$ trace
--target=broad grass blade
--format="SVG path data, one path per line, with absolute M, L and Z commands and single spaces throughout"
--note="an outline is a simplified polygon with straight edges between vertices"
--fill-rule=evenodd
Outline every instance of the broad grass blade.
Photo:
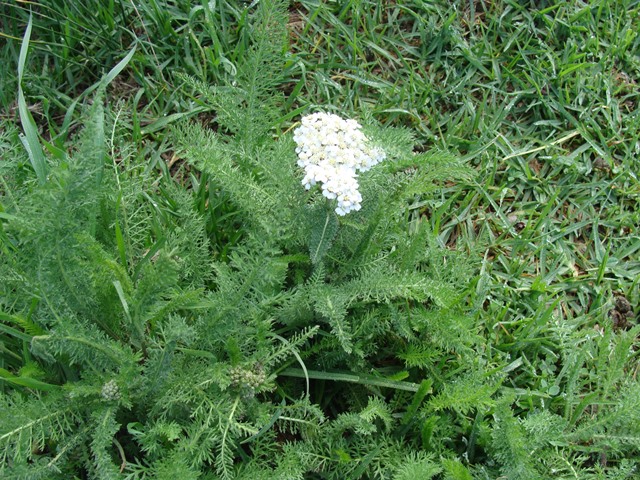
M 44 184 L 47 178 L 48 166 L 38 136 L 37 126 L 27 106 L 22 87 L 22 81 L 30 39 L 32 24 L 32 16 L 30 15 L 29 20 L 22 43 L 19 57 L 18 70 L 18 103 L 20 120 L 25 134 L 19 136 L 28 154 L 31 163 L 40 184 Z

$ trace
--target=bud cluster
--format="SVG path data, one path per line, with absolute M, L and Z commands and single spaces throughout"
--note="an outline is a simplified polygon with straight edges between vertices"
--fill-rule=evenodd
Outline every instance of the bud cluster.
M 114 379 L 104 384 L 101 391 L 101 395 L 104 400 L 111 401 L 115 401 L 120 400 L 121 396 L 118 386 Z
M 262 365 L 256 364 L 252 370 L 246 369 L 240 365 L 232 367 L 230 370 L 231 385 L 241 391 L 245 397 L 251 398 L 255 395 L 255 391 L 263 385 L 267 381 L 267 376 Z
M 302 183 L 307 190 L 318 183 L 321 185 L 323 195 L 329 199 L 335 199 L 339 202 L 335 212 L 342 216 L 353 210 L 358 211 L 361 207 L 362 198 L 358 188 L 357 173 L 366 171 L 387 157 L 380 148 L 371 148 L 366 145 L 367 138 L 361 131 L 361 125 L 353 119 L 345 120 L 334 114 L 322 113 L 315 113 L 301 118 L 301 124 L 294 132 L 294 140 L 297 145 L 298 165 L 306 170 Z

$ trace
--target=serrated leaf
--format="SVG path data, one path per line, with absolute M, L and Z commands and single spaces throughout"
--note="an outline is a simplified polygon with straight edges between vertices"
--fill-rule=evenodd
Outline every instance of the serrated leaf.
M 339 224 L 336 214 L 322 207 L 313 210 L 310 216 L 311 228 L 309 247 L 310 257 L 314 265 L 317 265 L 322 259 L 331 246 L 338 231 Z

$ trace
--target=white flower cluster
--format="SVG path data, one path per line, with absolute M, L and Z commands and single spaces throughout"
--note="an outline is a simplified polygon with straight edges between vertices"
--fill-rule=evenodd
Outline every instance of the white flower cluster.
M 351 211 L 360 209 L 362 198 L 358 189 L 357 172 L 366 171 L 387 157 L 380 148 L 369 148 L 366 144 L 367 138 L 361 131 L 361 125 L 353 119 L 345 120 L 334 114 L 322 113 L 315 113 L 302 118 L 301 125 L 294 132 L 294 139 L 297 145 L 298 165 L 306 170 L 302 183 L 308 189 L 320 182 L 323 195 L 329 199 L 337 199 L 338 205 L 335 210 L 337 214 L 343 216 Z

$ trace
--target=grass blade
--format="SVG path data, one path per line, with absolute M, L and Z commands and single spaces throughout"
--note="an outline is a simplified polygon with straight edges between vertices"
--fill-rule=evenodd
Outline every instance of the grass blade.
M 47 391 L 51 391 L 60 388 L 59 386 L 47 383 L 37 380 L 33 378 L 22 376 L 16 376 L 11 373 L 4 368 L 0 368 L 0 380 L 5 381 L 12 384 L 17 385 L 36 390 Z
M 334 371 L 330 372 L 310 370 L 303 371 L 295 368 L 287 368 L 279 375 L 300 378 L 307 378 L 321 380 L 327 380 L 340 382 L 355 383 L 414 392 L 419 390 L 420 385 L 411 382 L 397 381 L 365 374 L 354 374 L 350 372 Z
M 104 87 L 114 80 L 117 75 L 124 69 L 134 55 L 136 50 L 136 46 L 134 46 L 128 54 L 115 66 L 109 71 L 107 75 L 104 76 L 100 83 Z
M 47 178 L 48 166 L 39 140 L 37 127 L 32 115 L 28 108 L 22 87 L 22 82 L 31 34 L 32 24 L 32 17 L 30 15 L 28 24 L 23 38 L 19 57 L 18 68 L 18 104 L 20 120 L 25 134 L 19 136 L 28 154 L 32 166 L 40 184 L 44 184 Z

